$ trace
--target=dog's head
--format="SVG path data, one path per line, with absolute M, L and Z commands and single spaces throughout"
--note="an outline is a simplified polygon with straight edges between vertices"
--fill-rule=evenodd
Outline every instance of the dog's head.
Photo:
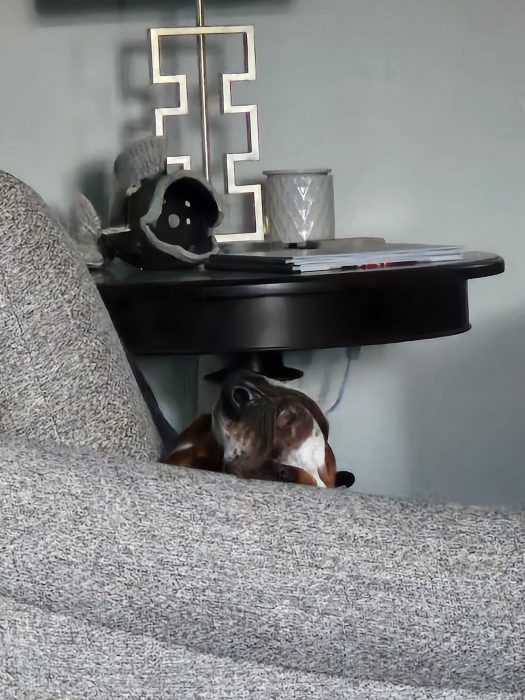
M 212 428 L 214 437 L 224 451 L 223 466 L 224 470 L 242 477 L 286 481 L 331 488 L 335 486 L 336 470 L 335 458 L 328 442 L 328 422 L 317 404 L 306 395 L 253 373 L 242 371 L 231 375 L 223 386 L 212 416 Z

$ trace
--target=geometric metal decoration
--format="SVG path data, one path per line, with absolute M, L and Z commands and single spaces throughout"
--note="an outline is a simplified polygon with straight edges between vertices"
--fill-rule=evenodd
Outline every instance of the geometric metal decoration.
M 223 114 L 245 114 L 248 140 L 248 151 L 243 153 L 229 153 L 225 155 L 225 189 L 228 194 L 253 194 L 255 228 L 252 232 L 215 234 L 219 242 L 248 241 L 263 240 L 264 233 L 261 184 L 240 185 L 236 183 L 235 170 L 236 163 L 246 161 L 256 161 L 260 159 L 258 121 L 257 105 L 232 105 L 232 84 L 243 81 L 252 81 L 256 79 L 254 26 L 203 26 L 150 29 L 152 83 L 175 84 L 179 89 L 179 105 L 175 107 L 164 107 L 155 109 L 155 123 L 156 135 L 165 135 L 165 118 L 188 114 L 188 97 L 187 78 L 186 74 L 166 75 L 161 72 L 161 41 L 162 37 L 194 36 L 199 40 L 200 58 L 199 74 L 202 123 L 202 139 L 204 176 L 210 180 L 210 155 L 206 90 L 205 37 L 211 35 L 243 35 L 245 72 L 241 73 L 227 73 L 222 75 L 221 108 Z M 191 171 L 191 156 L 179 154 L 167 157 L 167 165 L 179 164 Z M 198 16 L 198 23 L 203 24 L 202 12 Z

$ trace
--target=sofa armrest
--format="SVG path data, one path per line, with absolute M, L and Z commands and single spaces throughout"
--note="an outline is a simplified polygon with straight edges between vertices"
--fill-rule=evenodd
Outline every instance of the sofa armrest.
M 272 483 L 240 481 L 233 477 L 100 456 L 94 453 L 2 442 L 0 448 L 0 594 L 14 601 L 123 632 L 149 636 L 161 642 L 184 646 L 195 652 L 302 671 L 315 671 L 356 680 L 441 688 L 460 687 L 472 691 L 524 691 L 525 587 L 523 556 L 525 549 L 525 520 L 523 512 L 402 501 Z

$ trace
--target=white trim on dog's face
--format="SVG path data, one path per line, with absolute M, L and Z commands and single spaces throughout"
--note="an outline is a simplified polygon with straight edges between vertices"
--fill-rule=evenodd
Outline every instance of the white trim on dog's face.
M 224 448 L 225 444 L 225 430 L 224 421 L 220 407 L 220 398 L 216 403 L 212 412 L 212 433 L 214 437 L 220 446 Z
M 194 444 L 190 442 L 186 442 L 179 445 L 177 445 L 175 451 L 174 449 L 174 453 L 180 452 L 189 449 L 193 448 Z

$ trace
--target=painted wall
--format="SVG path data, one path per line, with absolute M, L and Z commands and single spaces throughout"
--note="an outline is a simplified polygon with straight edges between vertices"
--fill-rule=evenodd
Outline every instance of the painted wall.
M 238 94 L 243 99 L 257 99 L 260 106 L 262 162 L 243 172 L 248 175 L 266 168 L 333 167 L 335 182 L 338 235 L 382 235 L 393 241 L 458 242 L 475 249 L 495 250 L 507 259 L 508 272 L 502 277 L 471 282 L 471 333 L 458 337 L 364 350 L 352 361 L 344 398 L 332 417 L 333 443 L 341 466 L 356 472 L 359 490 L 390 494 L 430 495 L 479 502 L 525 501 L 525 365 L 525 242 L 525 6 L 518 0 L 332 0 L 324 5 L 314 0 L 210 4 L 208 23 L 255 23 L 258 49 L 258 84 Z M 147 26 L 192 22 L 192 8 L 188 3 L 115 2 L 114 10 L 85 13 L 48 12 L 51 1 L 3 0 L 0 9 L 0 166 L 27 180 L 55 206 L 65 210 L 76 188 L 99 192 L 98 185 L 134 124 L 142 123 L 151 99 L 142 57 Z M 304 386 L 314 397 L 325 396 L 325 407 L 335 399 L 347 360 L 343 350 L 293 356 L 308 372 Z M 195 380 L 189 360 L 181 371 L 166 362 L 149 369 L 164 400 L 185 381 L 173 419 L 181 422 L 193 410 Z M 123 90 L 121 68 L 137 59 L 131 83 Z

